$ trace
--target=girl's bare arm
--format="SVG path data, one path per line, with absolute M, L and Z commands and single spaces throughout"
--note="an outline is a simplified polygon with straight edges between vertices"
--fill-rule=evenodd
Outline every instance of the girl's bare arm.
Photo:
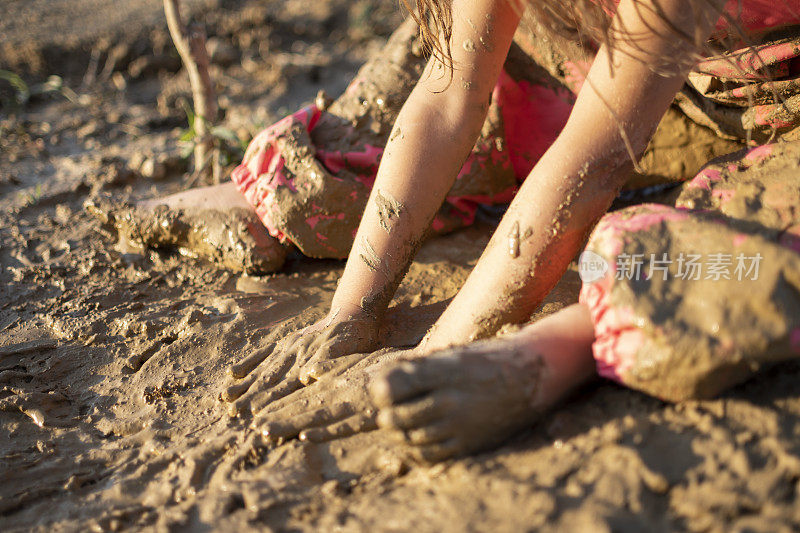
M 333 299 L 331 315 L 381 317 L 393 295 L 431 221 L 438 210 L 475 142 L 485 119 L 491 94 L 503 64 L 519 19 L 518 13 L 503 0 L 455 0 L 453 4 L 452 52 L 454 67 L 451 79 L 447 68 L 434 58 L 430 61 L 422 77 L 400 112 L 383 156 L 374 187 L 359 227 L 345 270 Z
M 658 4 L 672 24 L 692 36 L 697 29 L 704 39 L 710 34 L 715 18 L 711 8 L 699 18 L 685 0 L 622 0 L 613 26 L 637 37 L 619 43 L 612 58 L 605 46 L 599 51 L 577 100 L 565 129 L 528 176 L 467 281 L 425 340 L 422 349 L 426 351 L 490 335 L 504 323 L 521 323 L 527 320 L 562 275 L 598 219 L 604 214 L 631 171 L 632 163 L 619 128 L 624 128 L 634 154 L 641 154 L 660 120 L 682 84 L 691 65 L 692 45 L 677 38 L 664 21 L 648 9 Z M 664 76 L 654 73 L 650 66 L 654 57 L 660 59 L 673 57 L 671 74 Z

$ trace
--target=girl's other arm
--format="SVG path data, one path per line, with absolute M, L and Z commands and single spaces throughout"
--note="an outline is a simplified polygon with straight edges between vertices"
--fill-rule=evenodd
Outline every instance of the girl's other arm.
M 611 28 L 623 35 L 612 54 L 604 45 L 595 59 L 564 130 L 528 176 L 468 280 L 429 334 L 421 348 L 430 350 L 491 335 L 503 324 L 525 322 L 563 274 L 597 220 L 605 213 L 632 170 L 629 148 L 638 156 L 642 153 L 666 110 L 684 81 L 692 62 L 694 45 L 677 37 L 670 23 L 687 35 L 708 38 L 716 18 L 716 10 L 708 3 L 700 13 L 691 8 L 699 6 L 690 0 L 622 0 Z M 671 74 L 659 75 L 650 67 L 655 59 L 670 70 Z M 620 132 L 620 127 L 627 134 L 628 146 Z

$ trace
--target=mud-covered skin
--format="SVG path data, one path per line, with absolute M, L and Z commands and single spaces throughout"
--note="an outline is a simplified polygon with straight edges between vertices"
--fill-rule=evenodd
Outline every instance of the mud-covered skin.
M 230 415 L 257 414 L 267 406 L 319 378 L 338 364 L 337 359 L 353 353 L 356 359 L 378 347 L 380 328 L 388 306 L 424 239 L 407 242 L 389 257 L 393 263 L 380 259 L 365 237 L 357 245 L 358 260 L 362 261 L 372 270 L 381 272 L 385 276 L 384 283 L 374 288 L 356 302 L 344 297 L 337 303 L 336 296 L 326 317 L 302 330 L 284 336 L 282 332 L 276 334 L 274 342 L 231 367 L 229 373 L 232 379 L 241 381 L 232 383 L 220 396 L 223 401 L 232 402 L 229 408 Z M 379 220 L 386 222 L 387 232 L 392 232 L 403 205 L 393 200 L 395 216 L 389 218 L 381 208 L 386 206 L 387 200 L 378 206 Z
M 170 208 L 166 205 L 158 205 L 153 208 L 135 206 L 128 203 L 116 201 L 109 197 L 97 196 L 87 200 L 83 207 L 101 222 L 104 227 L 116 234 L 121 243 L 130 247 L 141 249 L 156 248 L 180 249 L 182 253 L 205 259 L 233 271 L 242 271 L 253 274 L 275 272 L 283 265 L 288 249 L 268 234 L 253 211 L 244 208 L 214 209 L 180 209 Z
M 325 98 L 318 99 L 322 105 L 303 109 L 292 116 L 290 125 L 277 124 L 263 131 L 252 141 L 242 165 L 233 172 L 232 179 L 253 205 L 272 234 L 291 241 L 307 256 L 325 258 L 346 258 L 353 243 L 353 237 L 365 208 L 384 148 L 389 139 L 404 139 L 407 128 L 395 123 L 400 111 L 422 74 L 426 61 L 413 20 L 408 20 L 395 31 L 384 48 L 362 67 L 346 91 L 329 105 Z M 488 114 L 469 159 L 447 196 L 454 198 L 471 197 L 482 199 L 501 198 L 503 202 L 516 185 L 516 178 L 508 160 L 502 114 L 497 104 L 491 104 L 487 93 Z M 471 223 L 474 217 L 474 205 L 454 200 L 445 202 L 437 214 L 433 227 L 435 233 L 445 233 Z M 520 62 L 517 53 L 507 61 L 509 68 Z M 382 204 L 395 210 L 400 207 Z
M 336 367 L 338 358 L 351 354 L 361 355 L 375 349 L 378 342 L 378 325 L 373 317 L 346 317 L 334 311 L 330 315 L 307 327 L 284 336 L 282 332 L 278 332 L 266 347 L 253 353 L 229 368 L 229 375 L 234 382 L 227 387 L 220 396 L 223 401 L 230 402 L 229 413 L 233 416 L 248 414 L 256 415 L 267 406 L 315 380 Z
M 627 386 L 660 398 L 673 401 L 712 397 L 745 380 L 767 364 L 795 358 L 800 354 L 800 255 L 757 233 L 745 233 L 735 228 L 731 222 L 716 214 L 674 210 L 661 206 L 643 205 L 614 213 L 602 221 L 586 248 L 601 255 L 611 264 L 621 256 L 643 258 L 640 279 L 614 279 L 614 266 L 603 280 L 584 286 L 580 299 L 593 309 L 598 337 L 594 350 L 603 374 L 618 380 Z M 681 253 L 686 258 L 698 255 L 702 270 L 697 280 L 684 265 L 685 279 L 679 275 Z M 651 252 L 660 261 L 664 254 L 672 260 L 665 278 L 659 269 L 647 280 Z M 706 270 L 714 262 L 728 265 L 728 279 Z M 749 267 L 759 255 L 757 280 Z M 736 271 L 741 253 L 743 270 Z
M 412 446 L 414 456 L 421 460 L 434 462 L 455 456 L 468 454 L 495 446 L 536 420 L 540 412 L 539 387 L 544 376 L 542 359 L 536 354 L 527 353 L 505 339 L 493 339 L 442 351 L 411 361 L 404 361 L 384 370 L 370 386 L 373 403 L 380 409 L 377 420 L 380 427 L 396 431 Z
M 380 190 L 376 190 L 376 203 L 379 214 L 379 222 L 382 228 L 388 232 L 391 232 L 392 222 L 391 224 L 392 219 L 398 218 L 405 209 L 405 206 L 389 194 L 387 193 L 384 195 Z

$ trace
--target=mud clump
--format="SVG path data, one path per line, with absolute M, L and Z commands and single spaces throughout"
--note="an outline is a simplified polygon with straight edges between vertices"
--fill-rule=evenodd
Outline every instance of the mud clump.
M 155 248 L 178 249 L 183 255 L 201 258 L 233 271 L 241 271 L 251 274 L 262 274 L 278 271 L 283 265 L 289 248 L 271 237 L 253 212 L 238 208 L 222 211 L 210 209 L 170 209 L 163 205 L 151 210 L 114 202 L 108 198 L 94 197 L 84 204 L 85 209 L 99 220 L 104 227 L 115 232 L 121 243 L 129 247 L 141 249 Z

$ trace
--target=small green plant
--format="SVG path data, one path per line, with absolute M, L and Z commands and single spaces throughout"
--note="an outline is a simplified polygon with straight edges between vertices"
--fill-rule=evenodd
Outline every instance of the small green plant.
M 212 138 L 213 144 L 212 152 L 216 153 L 219 163 L 223 167 L 236 163 L 241 160 L 247 147 L 247 142 L 242 140 L 230 129 L 217 125 L 209 128 L 209 134 Z M 180 101 L 187 117 L 188 128 L 183 131 L 178 141 L 184 144 L 181 154 L 183 158 L 187 159 L 192 155 L 197 144 L 202 141 L 195 127 L 197 116 L 185 100 Z
M 19 197 L 23 203 L 25 207 L 29 207 L 37 204 L 41 199 L 43 195 L 43 189 L 42 184 L 37 184 L 32 192 L 23 192 L 19 193 Z
M 61 77 L 54 75 L 49 76 L 45 83 L 35 84 L 30 86 L 18 75 L 10 71 L 0 69 L 0 79 L 9 83 L 14 91 L 14 99 L 10 102 L 3 101 L 4 108 L 9 103 L 16 107 L 23 107 L 34 97 L 42 95 L 53 94 L 59 94 L 71 102 L 77 102 L 78 96 L 74 91 L 65 85 Z

